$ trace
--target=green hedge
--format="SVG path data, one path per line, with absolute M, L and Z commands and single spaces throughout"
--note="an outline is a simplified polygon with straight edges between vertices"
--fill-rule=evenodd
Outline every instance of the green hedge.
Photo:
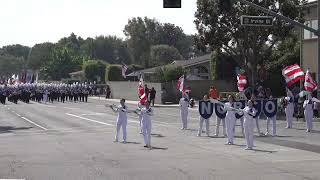
M 111 64 L 113 65 L 108 65 L 106 69 L 105 78 L 108 81 L 123 81 L 125 80 L 122 75 L 122 66 L 118 64 Z
M 98 60 L 89 60 L 85 62 L 84 61 L 83 68 L 84 74 L 86 79 L 90 81 L 97 81 L 98 83 L 102 83 L 105 82 L 106 64 L 105 62 Z M 99 78 L 100 76 L 100 80 L 99 82 L 98 81 L 98 76 Z

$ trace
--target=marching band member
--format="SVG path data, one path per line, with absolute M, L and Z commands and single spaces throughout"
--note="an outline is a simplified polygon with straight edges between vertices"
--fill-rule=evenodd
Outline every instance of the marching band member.
M 276 113 L 274 116 L 270 118 L 268 116 L 267 119 L 267 124 L 266 131 L 265 135 L 267 136 L 270 135 L 270 125 L 270 121 L 272 121 L 272 134 L 271 134 L 272 136 L 276 136 Z M 273 97 L 271 93 L 271 89 L 269 88 L 267 88 L 266 91 L 266 98 L 269 99 L 273 99 Z
M 227 136 L 228 140 L 226 144 L 229 145 L 233 145 L 234 133 L 234 129 L 236 118 L 235 113 L 236 113 L 235 111 L 230 109 L 230 108 L 234 108 L 234 97 L 231 95 L 229 95 L 228 98 L 229 102 L 225 103 L 225 104 L 224 108 L 228 111 L 227 112 L 225 119 Z
M 188 91 L 186 91 L 183 95 L 183 97 L 181 98 L 179 102 L 180 108 L 180 113 L 182 122 L 182 126 L 181 130 L 186 130 L 187 128 L 187 124 L 188 110 L 189 102 Z
M 118 135 L 121 127 L 122 127 L 123 137 L 123 143 L 126 143 L 127 135 L 126 127 L 127 125 L 127 113 L 131 113 L 130 112 L 125 104 L 125 99 L 121 99 L 120 101 L 120 105 L 117 107 L 114 106 L 116 105 L 110 105 L 110 107 L 114 112 L 118 113 L 117 120 L 116 133 L 114 142 L 118 142 Z
M 253 146 L 253 136 L 254 122 L 254 118 L 252 118 L 256 115 L 256 111 L 257 112 L 253 106 L 253 101 L 249 99 L 248 104 L 243 110 L 244 114 L 244 130 L 246 142 L 247 145 L 246 150 L 252 150 Z
M 137 114 L 142 116 L 142 133 L 144 137 L 145 147 L 152 149 L 151 144 L 151 126 L 152 128 L 151 120 L 151 116 L 153 116 L 153 111 L 150 107 L 150 105 L 148 101 L 145 103 L 145 107 L 143 107 L 139 113 L 136 111 Z
M 255 122 L 258 134 L 260 136 L 264 135 L 265 134 L 261 133 L 259 123 L 260 116 L 258 116 L 254 118 L 255 120 Z M 256 105 L 257 104 L 256 99 L 256 97 L 254 93 L 252 93 L 251 97 L 250 101 L 251 100 L 254 105 Z
M 294 97 L 292 93 L 288 88 L 287 91 L 287 96 L 285 98 L 286 105 L 285 110 L 287 124 L 286 128 L 292 128 L 292 124 L 294 111 Z
M 140 114 L 138 114 L 139 122 L 140 134 L 142 134 L 142 115 Z M 139 102 L 137 106 L 136 112 L 137 111 L 141 111 L 144 106 Z
M 311 95 L 309 94 L 305 101 L 304 101 L 303 105 L 304 111 L 304 115 L 306 122 L 307 129 L 306 132 L 310 132 L 312 131 L 313 123 L 312 125 L 313 117 L 313 104 Z
M 204 119 L 200 114 L 199 119 L 199 128 L 197 136 L 201 136 L 203 124 L 204 120 L 206 123 L 206 133 L 208 137 L 209 135 L 209 117 L 208 119 Z M 208 101 L 209 100 L 207 95 L 204 95 L 203 99 L 204 101 Z

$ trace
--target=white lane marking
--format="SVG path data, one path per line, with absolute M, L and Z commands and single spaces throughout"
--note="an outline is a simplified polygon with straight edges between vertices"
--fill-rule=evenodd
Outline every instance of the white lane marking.
M 94 122 L 105 125 L 112 126 L 114 125 L 107 123 L 95 120 L 83 117 L 68 113 L 64 113 L 67 115 L 75 117 L 88 121 Z
M 30 120 L 25 117 L 21 117 L 21 118 L 30 123 L 44 130 L 48 130 L 48 129 Z
M 21 117 L 21 115 L 16 113 L 17 116 Z
M 74 110 L 75 109 L 81 109 L 79 108 L 72 108 L 68 107 L 64 107 L 62 108 Z

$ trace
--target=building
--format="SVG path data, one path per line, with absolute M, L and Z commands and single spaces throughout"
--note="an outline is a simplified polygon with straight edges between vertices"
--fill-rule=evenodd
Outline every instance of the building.
M 318 40 L 317 36 L 313 33 L 307 30 L 303 30 L 302 38 L 301 53 L 301 65 L 304 71 L 308 69 L 309 68 L 313 75 L 314 77 L 317 72 L 318 74 L 318 44 L 317 40 Z M 318 29 L 318 5 L 317 1 L 315 1 L 308 3 L 305 7 L 305 24 L 315 29 Z
M 137 78 L 141 75 L 143 75 L 147 80 L 151 80 L 158 74 L 156 74 L 158 69 L 161 69 L 172 66 L 180 66 L 184 68 L 188 72 L 186 76 L 188 77 L 185 77 L 189 80 L 210 80 L 211 69 L 210 66 L 210 54 L 206 54 L 208 55 L 201 56 L 193 59 L 187 60 L 178 60 L 174 61 L 170 64 L 162 66 L 155 67 L 133 72 L 126 76 L 133 77 L 137 77 Z

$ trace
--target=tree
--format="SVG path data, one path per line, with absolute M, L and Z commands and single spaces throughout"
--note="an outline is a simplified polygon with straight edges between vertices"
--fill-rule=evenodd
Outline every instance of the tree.
M 182 60 L 183 58 L 182 56 L 176 48 L 171 46 L 165 45 L 154 45 L 156 46 L 151 46 L 150 59 L 153 66 L 157 66 L 164 65 L 168 64 L 175 60 Z
M 25 60 L 27 59 L 30 51 L 30 47 L 21 45 L 19 44 L 15 44 L 17 45 L 11 45 L 5 46 L 1 49 L 3 49 L 3 53 L 11 55 L 15 57 L 21 58 L 19 57 L 21 57 Z
M 130 19 L 125 27 L 124 32 L 127 38 L 128 48 L 133 57 L 133 62 L 137 64 L 143 65 L 147 67 L 153 64 L 150 61 L 149 63 L 151 46 L 163 44 L 171 46 L 176 47 L 185 60 L 194 56 L 198 54 L 198 51 L 194 51 L 194 40 L 193 36 L 186 35 L 183 31 L 181 27 L 168 23 L 163 24 L 154 19 L 144 18 L 138 17 Z
M 0 76 L 5 76 L 3 77 L 7 78 L 11 77 L 14 74 L 20 74 L 21 68 L 22 70 L 23 60 L 24 62 L 23 57 L 21 57 L 19 58 L 12 55 L 7 54 L 5 55 L 0 55 Z
M 195 24 L 198 31 L 198 46 L 205 50 L 209 45 L 210 49 L 217 50 L 219 49 L 225 52 L 236 60 L 241 68 L 242 66 L 250 76 L 252 85 L 256 82 L 257 73 L 260 67 L 264 67 L 266 63 L 270 60 L 272 52 L 279 43 L 289 37 L 295 36 L 292 30 L 295 27 L 275 18 L 273 27 L 246 27 L 241 25 L 239 18 L 242 15 L 248 15 L 265 16 L 266 14 L 240 3 L 234 3 L 228 12 L 225 8 L 221 8 L 220 4 L 222 0 L 212 1 L 214 0 L 197 0 L 197 8 Z M 275 0 L 268 0 L 264 1 L 255 1 L 253 2 L 295 20 L 302 21 L 303 12 L 302 11 L 301 5 L 307 1 L 303 0 L 285 0 L 281 1 Z
M 48 43 L 43 43 L 34 45 L 31 50 L 30 52 L 31 52 L 27 60 L 27 67 L 33 70 L 38 70 L 46 63 L 50 60 L 50 56 L 52 51 L 53 51 L 55 45 L 51 43 L 47 42 Z
M 93 60 L 87 60 L 83 65 L 83 69 L 85 76 L 85 78 L 89 80 L 90 81 L 97 81 L 97 83 L 99 78 L 101 82 L 105 82 L 106 64 L 106 63 L 100 60 L 101 61 Z
M 84 57 L 74 53 L 74 51 L 69 49 L 65 47 L 56 47 L 51 52 L 49 61 L 46 62 L 41 69 L 40 74 L 44 79 L 51 80 L 60 80 L 63 78 L 68 78 L 70 73 L 72 72 L 81 70 L 83 60 L 84 62 Z

